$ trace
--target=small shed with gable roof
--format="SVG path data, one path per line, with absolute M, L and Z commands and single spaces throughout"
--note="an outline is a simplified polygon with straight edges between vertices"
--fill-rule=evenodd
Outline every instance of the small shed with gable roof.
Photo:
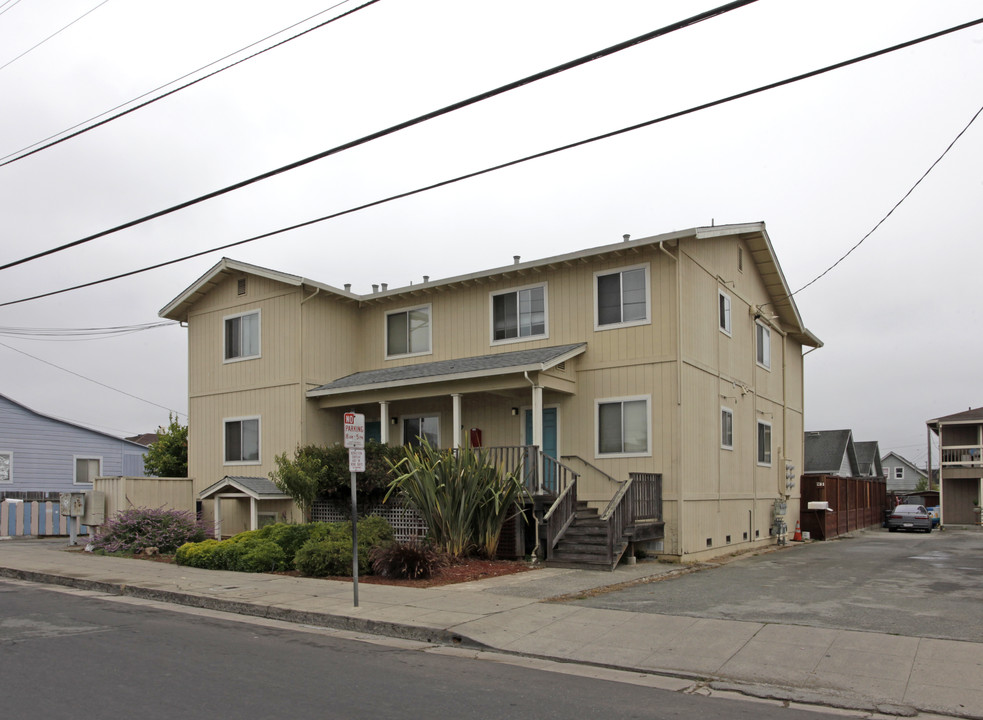
M 291 497 L 282 491 L 269 479 L 258 477 L 227 476 L 199 493 L 198 499 L 202 501 L 209 499 L 215 500 L 214 507 L 214 534 L 216 539 L 223 537 L 222 508 L 227 502 L 242 503 L 249 501 L 249 514 L 239 513 L 240 517 L 249 517 L 249 527 L 233 528 L 225 528 L 227 536 L 247 530 L 255 530 L 264 525 L 277 521 L 278 516 L 282 514 L 286 520 L 300 520 L 293 517 L 295 507 Z

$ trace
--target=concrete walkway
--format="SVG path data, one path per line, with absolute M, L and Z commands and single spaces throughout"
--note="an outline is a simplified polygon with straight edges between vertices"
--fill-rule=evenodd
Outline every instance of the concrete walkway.
M 92 555 L 69 549 L 64 538 L 7 540 L 0 542 L 0 577 L 55 584 L 300 623 L 676 677 L 686 681 L 680 688 L 702 682 L 721 690 L 737 690 L 749 695 L 906 716 L 921 712 L 983 719 L 983 644 L 853 631 L 584 608 L 555 599 L 598 591 L 602 587 L 690 571 L 684 566 L 648 563 L 619 567 L 614 573 L 542 568 L 515 575 L 427 589 L 359 583 L 359 607 L 354 607 L 351 582 L 203 570 L 161 563 Z

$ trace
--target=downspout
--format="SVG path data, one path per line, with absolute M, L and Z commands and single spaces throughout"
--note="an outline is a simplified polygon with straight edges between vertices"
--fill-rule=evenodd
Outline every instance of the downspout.
M 673 256 L 664 246 L 664 239 L 658 243 L 659 250 L 674 261 L 676 270 L 676 307 L 675 311 L 676 333 L 676 379 L 677 393 L 676 424 L 677 430 L 681 428 L 682 422 L 681 406 L 682 402 L 682 349 L 681 310 L 682 306 L 681 287 L 681 270 L 678 254 L 681 254 L 681 247 L 677 240 L 677 256 Z M 683 545 L 684 537 L 685 514 L 683 510 L 683 454 L 680 447 L 679 453 L 672 453 L 678 457 L 677 488 L 677 543 L 678 551 L 680 558 L 685 554 Z M 681 438 L 682 432 L 676 434 Z
M 534 544 L 531 555 L 534 561 L 540 557 L 541 545 L 540 538 L 542 521 L 542 517 L 536 517 L 536 502 L 534 498 L 533 505 L 533 516 L 535 521 Z M 534 437 L 536 432 L 537 419 L 535 409 L 535 392 L 536 385 L 529 376 L 528 371 L 523 371 L 523 376 L 533 389 L 533 398 L 532 423 Z M 542 483 L 542 454 L 537 447 L 537 459 L 536 463 L 537 479 L 537 483 Z M 538 419 L 541 427 L 542 420 L 540 408 L 540 415 Z

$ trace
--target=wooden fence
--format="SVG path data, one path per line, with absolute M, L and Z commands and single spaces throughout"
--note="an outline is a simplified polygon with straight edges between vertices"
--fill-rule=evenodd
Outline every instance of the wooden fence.
M 826 539 L 864 528 L 881 525 L 888 505 L 887 485 L 885 478 L 848 478 L 829 475 L 803 475 L 802 480 L 802 494 L 800 514 L 801 529 L 810 533 L 813 539 Z M 831 511 L 808 511 L 808 502 L 827 502 Z
M 20 502 L 3 499 L 0 503 L 0 537 L 29 536 L 68 536 L 70 532 L 69 523 L 72 519 L 60 514 L 60 503 L 56 501 L 26 501 Z M 88 528 L 84 525 L 79 528 L 79 535 L 88 534 Z

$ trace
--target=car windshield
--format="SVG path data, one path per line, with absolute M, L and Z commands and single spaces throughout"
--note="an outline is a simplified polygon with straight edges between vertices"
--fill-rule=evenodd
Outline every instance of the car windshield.
M 923 514 L 927 513 L 926 509 L 922 506 L 916 505 L 900 505 L 895 508 L 894 513 L 897 514 Z

